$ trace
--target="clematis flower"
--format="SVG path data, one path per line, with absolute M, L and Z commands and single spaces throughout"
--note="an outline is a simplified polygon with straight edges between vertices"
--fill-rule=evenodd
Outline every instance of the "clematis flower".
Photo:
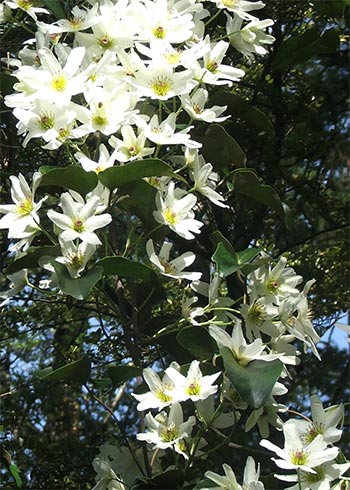
M 12 186 L 11 189 L 11 197 L 14 204 L 10 204 L 0 205 L 0 213 L 6 214 L 0 220 L 0 229 L 9 229 L 8 238 L 21 238 L 30 239 L 38 231 L 40 219 L 38 213 L 46 197 L 35 203 L 34 199 L 36 191 L 40 182 L 42 175 L 38 172 L 33 173 L 33 182 L 31 190 L 23 175 L 19 173 L 19 177 L 11 176 L 10 178 Z
M 59 240 L 62 252 L 62 256 L 58 256 L 55 260 L 63 264 L 67 267 L 68 271 L 72 278 L 80 277 L 81 273 L 85 269 L 86 265 L 91 257 L 92 257 L 96 250 L 96 245 L 84 241 L 76 245 L 71 241 L 64 241 L 60 235 Z
M 97 196 L 93 196 L 88 199 L 84 205 L 74 200 L 70 193 L 63 193 L 61 196 L 61 203 L 63 214 L 50 209 L 47 214 L 50 220 L 54 222 L 59 227 L 61 238 L 66 241 L 71 241 L 77 238 L 93 245 L 100 245 L 101 243 L 94 231 L 106 226 L 111 222 L 112 218 L 108 213 L 96 215 L 96 211 L 101 199 Z
M 86 156 L 81 152 L 76 152 L 75 157 L 86 172 L 93 171 L 97 174 L 105 170 L 105 169 L 113 166 L 116 158 L 115 151 L 110 155 L 105 145 L 101 144 L 99 147 L 99 159 L 97 163 Z
M 127 162 L 142 158 L 146 156 L 150 155 L 154 152 L 154 148 L 150 148 L 145 146 L 146 138 L 145 134 L 141 130 L 138 135 L 136 135 L 131 125 L 123 125 L 121 129 L 121 134 L 123 139 L 119 139 L 113 135 L 110 137 L 109 142 L 112 147 L 116 149 L 115 155 L 116 159 L 120 162 Z
M 202 274 L 198 272 L 187 272 L 183 270 L 195 261 L 195 255 L 191 252 L 186 252 L 178 257 L 170 261 L 169 260 L 170 251 L 173 245 L 171 242 L 164 242 L 160 251 L 159 256 L 156 255 L 154 248 L 153 242 L 150 238 L 146 245 L 146 250 L 150 260 L 163 275 L 177 279 L 181 278 L 191 280 L 199 280 Z
M 176 233 L 186 239 L 189 240 L 194 238 L 194 233 L 196 234 L 200 233 L 200 229 L 203 225 L 203 223 L 195 219 L 192 209 L 195 205 L 197 201 L 196 197 L 192 193 L 181 197 L 177 197 L 178 193 L 176 193 L 174 182 L 170 182 L 167 191 L 165 198 L 163 198 L 162 193 L 158 192 L 156 196 L 157 211 L 153 211 L 153 216 L 158 223 L 165 224 Z
M 144 133 L 147 139 L 159 145 L 184 145 L 189 148 L 199 148 L 203 145 L 191 139 L 189 132 L 192 128 L 192 125 L 180 131 L 176 132 L 176 113 L 171 113 L 165 120 L 160 123 L 157 114 L 153 115 L 153 116 L 148 124 L 144 121 L 140 121 L 140 126 Z
M 224 205 L 225 198 L 218 193 L 218 192 L 214 190 L 215 185 L 215 181 L 218 177 L 210 163 L 206 163 L 202 155 L 198 155 L 198 151 L 194 151 L 195 154 L 193 162 L 190 168 L 190 173 L 191 177 L 194 182 L 194 189 L 199 192 L 206 197 L 212 202 L 216 205 L 222 207 L 228 207 L 225 203 Z
M 10 289 L 6 290 L 7 291 L 0 292 L 0 298 L 5 299 L 0 304 L 0 309 L 4 306 L 9 302 L 11 298 L 18 294 L 27 284 L 27 275 L 28 269 L 24 269 L 9 275 L 7 277 L 10 281 Z
M 193 360 L 189 368 L 186 377 L 172 367 L 167 368 L 165 372 L 175 385 L 179 401 L 190 399 L 195 402 L 199 400 L 203 400 L 217 391 L 218 386 L 212 383 L 220 376 L 221 372 L 216 373 L 211 375 L 203 376 L 199 366 L 199 361 Z
M 168 416 L 164 411 L 153 417 L 151 413 L 146 413 L 145 420 L 149 432 L 137 434 L 137 440 L 144 441 L 154 445 L 154 447 L 161 449 L 165 449 L 173 447 L 175 451 L 187 456 L 177 445 L 180 441 L 190 436 L 192 429 L 196 422 L 196 418 L 194 416 L 190 416 L 188 420 L 184 422 L 183 419 L 183 412 L 180 403 L 176 403 L 171 407 Z
M 151 391 L 143 394 L 132 394 L 139 402 L 137 406 L 137 410 L 146 410 L 152 408 L 156 408 L 161 409 L 174 403 L 177 401 L 176 394 L 174 390 L 175 387 L 173 382 L 166 372 L 162 379 L 150 368 L 145 368 L 143 371 L 143 376 Z M 174 370 L 179 370 L 179 365 L 174 361 L 170 366 Z
M 226 9 L 229 11 L 234 13 L 241 18 L 247 20 L 255 20 L 257 18 L 247 12 L 255 10 L 261 9 L 266 5 L 261 1 L 254 1 L 254 2 L 246 0 L 210 0 L 214 2 L 219 9 Z
M 226 31 L 231 45 L 249 59 L 253 59 L 255 54 L 264 55 L 268 52 L 264 45 L 274 44 L 275 38 L 272 36 L 264 32 L 265 28 L 272 26 L 275 22 L 271 19 L 257 20 L 253 20 L 246 25 L 241 30 L 243 19 L 236 15 L 232 18 L 228 15 L 227 15 Z
M 225 464 L 224 463 L 223 468 L 225 475 L 220 475 L 211 471 L 205 472 L 205 477 L 218 485 L 216 486 L 210 486 L 210 488 L 203 488 L 203 490 L 218 490 L 222 489 L 233 490 L 264 490 L 264 486 L 262 482 L 259 481 L 260 471 L 259 465 L 255 466 L 255 462 L 253 458 L 249 456 L 247 459 L 244 471 L 243 482 L 242 486 L 238 483 L 235 475 L 232 469 L 229 465 Z
M 194 92 L 193 95 L 183 95 L 180 97 L 182 106 L 185 111 L 189 114 L 192 119 L 197 120 L 201 120 L 209 123 L 216 122 L 221 122 L 231 117 L 229 116 L 224 116 L 220 117 L 223 112 L 227 109 L 227 106 L 219 107 L 221 106 L 213 106 L 209 108 L 205 108 L 205 105 L 208 99 L 208 92 L 204 89 L 200 88 Z
M 34 4 L 33 0 L 4 0 L 4 4 L 11 9 L 19 9 L 27 13 L 30 17 L 36 21 L 37 21 L 37 12 L 38 14 L 42 13 L 47 14 L 51 13 L 46 9 L 41 7 L 35 7 Z
M 339 451 L 337 447 L 327 448 L 327 444 L 321 435 L 317 435 L 309 444 L 305 445 L 300 441 L 298 427 L 293 423 L 283 425 L 283 431 L 285 438 L 285 447 L 282 449 L 264 438 L 260 443 L 260 445 L 276 453 L 281 459 L 271 458 L 279 468 L 286 469 L 299 469 L 308 473 L 317 474 L 316 467 L 328 461 L 335 459 Z

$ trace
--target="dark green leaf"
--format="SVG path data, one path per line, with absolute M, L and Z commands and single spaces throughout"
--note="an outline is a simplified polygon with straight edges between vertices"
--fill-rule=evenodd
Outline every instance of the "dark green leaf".
M 16 78 L 7 73 L 2 72 L 1 74 L 0 72 L 0 92 L 2 97 L 4 97 L 9 94 L 13 93 L 13 86 L 16 81 Z
M 271 135 L 275 134 L 272 122 L 266 114 L 256 107 L 252 105 L 249 101 L 242 98 L 235 94 L 219 91 L 210 99 L 212 104 L 227 105 L 227 112 L 233 117 L 238 117 L 246 122 L 251 126 L 264 131 Z
M 216 250 L 217 245 L 220 243 L 221 243 L 225 246 L 227 250 L 233 253 L 234 253 L 234 249 L 233 247 L 227 238 L 223 236 L 221 232 L 217 231 L 214 231 L 210 236 L 210 240 L 213 245 L 213 246 Z
M 181 488 L 183 484 L 184 480 L 184 475 L 182 471 L 177 469 L 170 469 L 163 472 L 151 478 L 138 478 L 135 483 L 131 488 L 131 490 L 148 490 L 152 489 L 167 490 L 173 490 L 176 488 Z
M 246 401 L 250 407 L 256 409 L 265 405 L 271 394 L 272 390 L 282 371 L 283 365 L 279 360 L 268 362 L 259 360 L 255 360 L 244 366 L 240 365 L 235 359 L 231 350 L 226 346 L 219 350 L 223 358 L 225 369 L 228 377 L 244 401 Z
M 226 131 L 220 124 L 210 124 L 206 132 L 204 137 L 196 137 L 196 139 L 203 144 L 202 150 L 201 151 L 206 161 L 212 163 L 214 170 L 220 170 L 234 166 L 235 167 L 244 167 L 246 163 L 246 156 L 241 148 L 238 144 Z
M 146 177 L 152 177 L 167 176 L 183 180 L 183 178 L 172 172 L 171 167 L 164 162 L 158 159 L 146 159 L 131 162 L 122 166 L 117 166 L 111 167 L 100 173 L 98 177 L 102 184 L 112 190 Z
M 233 178 L 234 190 L 235 192 L 246 195 L 262 203 L 273 210 L 284 220 L 284 210 L 280 199 L 276 191 L 270 185 L 261 184 L 255 173 L 249 169 L 237 169 L 231 173 Z
M 9 469 L 11 474 L 15 480 L 17 488 L 22 488 L 23 483 L 21 478 L 19 474 L 20 472 L 19 468 L 13 463 L 12 462 L 9 466 Z
M 223 243 L 219 243 L 211 259 L 217 264 L 219 273 L 222 277 L 226 277 L 235 272 L 241 269 L 245 265 L 249 263 L 263 248 L 249 248 L 245 250 L 238 252 L 232 252 L 228 251 L 226 247 Z
M 215 352 L 215 343 L 210 335 L 206 329 L 202 327 L 191 327 L 193 326 L 184 328 L 177 334 L 176 339 L 178 343 L 196 357 L 197 359 L 204 360 L 211 358 Z
M 83 196 L 94 189 L 98 182 L 97 174 L 94 172 L 85 172 L 82 167 L 75 165 L 72 165 L 62 168 L 42 167 L 40 170 L 43 175 L 39 185 L 40 187 L 47 186 L 55 186 L 73 190 Z
M 7 270 L 8 274 L 16 272 L 25 268 L 31 269 L 32 268 L 37 267 L 39 259 L 44 256 L 55 257 L 60 254 L 60 246 L 44 246 L 42 247 L 35 247 L 29 248 L 26 254 L 13 262 L 9 266 Z
M 84 357 L 79 360 L 65 365 L 48 373 L 43 376 L 39 376 L 41 380 L 50 381 L 60 381 L 64 380 L 84 382 L 88 379 L 91 369 L 91 365 L 90 360 L 86 357 Z
M 51 263 L 55 270 L 57 277 L 58 285 L 62 292 L 75 298 L 79 300 L 82 300 L 87 297 L 94 285 L 101 279 L 102 275 L 102 267 L 95 267 L 82 274 L 81 278 L 72 279 L 66 267 L 62 264 L 53 260 Z
M 102 267 L 104 275 L 117 275 L 123 277 L 127 277 L 140 280 L 158 283 L 158 277 L 154 270 L 148 266 L 138 262 L 119 256 L 112 257 L 106 257 L 100 260 L 97 264 L 98 266 Z
M 142 369 L 134 366 L 122 365 L 112 366 L 108 368 L 108 374 L 114 386 L 121 384 L 131 379 L 142 375 Z
M 321 36 L 320 41 L 320 52 L 323 54 L 332 53 L 338 49 L 340 41 L 339 36 L 339 30 L 337 29 L 329 29 Z
M 42 0 L 43 5 L 55 15 L 56 19 L 65 19 L 66 15 L 63 2 L 59 0 Z

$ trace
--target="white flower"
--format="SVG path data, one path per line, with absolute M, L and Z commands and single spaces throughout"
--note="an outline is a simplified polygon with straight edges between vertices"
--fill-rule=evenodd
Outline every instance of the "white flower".
M 3 3 L 12 9 L 19 9 L 25 12 L 36 21 L 37 19 L 37 13 L 43 13 L 48 14 L 51 13 L 47 10 L 43 8 L 39 7 L 34 7 L 33 2 L 34 4 L 33 0 L 5 0 Z
M 264 438 L 260 443 L 262 446 L 276 453 L 280 459 L 270 458 L 275 462 L 277 466 L 283 469 L 299 469 L 305 472 L 316 474 L 317 473 L 314 468 L 328 461 L 335 459 L 339 451 L 337 447 L 328 448 L 326 443 L 321 435 L 317 435 L 310 444 L 305 446 L 300 440 L 298 428 L 295 424 L 292 423 L 283 425 L 283 430 L 285 438 L 285 447 L 282 449 Z
M 212 202 L 216 205 L 222 207 L 228 207 L 225 203 L 224 205 L 225 198 L 218 193 L 218 192 L 214 190 L 215 184 L 215 180 L 217 180 L 217 174 L 213 172 L 213 168 L 210 163 L 206 163 L 202 155 L 198 155 L 198 153 L 196 150 L 193 163 L 190 167 L 190 173 L 191 177 L 194 182 L 194 190 L 196 190 L 206 197 Z
M 23 238 L 27 239 L 33 236 L 39 228 L 40 219 L 37 213 L 41 207 L 46 198 L 41 199 L 37 204 L 34 200 L 35 194 L 41 179 L 41 174 L 38 172 L 34 172 L 33 177 L 32 191 L 21 173 L 19 177 L 11 176 L 11 196 L 14 204 L 10 204 L 0 205 L 0 213 L 6 214 L 0 220 L 0 229 L 9 229 L 8 238 Z
M 182 449 L 177 447 L 177 443 L 184 439 L 189 437 L 196 420 L 194 416 L 190 416 L 186 422 L 183 422 L 183 412 L 180 403 L 175 403 L 170 409 L 168 417 L 164 411 L 153 417 L 150 412 L 146 414 L 145 421 L 149 432 L 137 434 L 137 439 L 154 445 L 156 448 L 163 449 L 174 447 L 175 451 L 187 456 Z
M 213 106 L 209 108 L 204 108 L 208 98 L 208 93 L 205 89 L 199 88 L 198 90 L 194 91 L 193 95 L 183 95 L 180 97 L 182 106 L 185 111 L 190 115 L 192 119 L 205 121 L 209 123 L 216 122 L 221 122 L 229 118 L 229 116 L 220 117 L 223 112 L 227 109 L 227 106 L 219 107 L 221 106 Z
M 146 137 L 143 131 L 139 132 L 137 137 L 131 125 L 123 125 L 121 129 L 122 140 L 112 135 L 109 141 L 111 146 L 116 149 L 115 158 L 120 162 L 127 162 L 142 158 L 146 156 L 150 155 L 154 152 L 154 148 L 145 147 Z
M 206 376 L 203 376 L 199 366 L 199 361 L 193 360 L 188 370 L 187 376 L 182 375 L 181 373 L 172 367 L 166 368 L 166 373 L 173 382 L 176 390 L 178 399 L 182 401 L 189 399 L 195 402 L 206 398 L 212 394 L 216 393 L 218 386 L 212 383 L 220 376 L 221 372 Z
M 194 70 L 185 70 L 177 73 L 168 63 L 156 61 L 147 66 L 140 68 L 135 75 L 135 78 L 131 79 L 130 83 L 137 88 L 140 95 L 153 99 L 166 100 L 179 95 L 188 93 L 199 83 L 194 78 Z
M 279 330 L 272 320 L 278 317 L 278 308 L 271 303 L 267 302 L 265 298 L 260 298 L 250 304 L 241 304 L 240 308 L 240 312 L 244 320 L 245 326 L 245 330 L 248 340 L 251 341 L 255 338 L 260 338 L 262 332 L 276 338 L 279 334 Z
M 340 440 L 342 433 L 342 429 L 337 429 L 337 425 L 341 422 L 344 416 L 344 409 L 343 405 L 333 406 L 326 409 L 323 408 L 320 398 L 316 395 L 312 395 L 310 398 L 311 404 L 312 421 L 309 422 L 304 419 L 300 420 L 293 419 L 286 422 L 286 424 L 293 423 L 298 428 L 300 439 L 306 444 L 310 443 L 317 435 L 321 435 L 327 444 L 331 444 Z
M 42 22 L 38 22 L 37 24 L 44 32 L 48 32 L 50 34 L 54 34 L 66 32 L 75 32 L 85 30 L 99 22 L 99 17 L 97 13 L 98 9 L 98 4 L 96 4 L 89 10 L 87 10 L 78 6 L 73 7 L 70 14 L 69 19 L 61 19 L 51 24 L 46 24 Z
M 253 458 L 249 456 L 247 459 L 244 471 L 243 483 L 242 486 L 238 483 L 235 475 L 231 467 L 226 464 L 223 465 L 223 469 L 225 474 L 224 477 L 211 471 L 205 472 L 205 477 L 211 480 L 219 486 L 212 486 L 208 488 L 204 488 L 201 490 L 218 490 L 222 489 L 229 490 L 264 490 L 264 486 L 262 482 L 259 481 L 260 469 L 258 464 L 255 468 L 255 462 Z
M 179 198 L 176 195 L 174 182 L 170 182 L 165 199 L 159 191 L 156 196 L 157 211 L 153 211 L 153 216 L 158 223 L 165 224 L 176 233 L 187 240 L 193 239 L 195 234 L 200 233 L 200 229 L 204 224 L 194 218 L 194 213 L 192 210 L 197 201 L 196 197 L 191 193 Z
M 153 115 L 149 123 L 140 121 L 140 125 L 147 139 L 159 145 L 176 145 L 180 144 L 190 148 L 200 148 L 202 145 L 190 139 L 192 137 L 188 134 L 192 127 L 192 125 L 176 133 L 176 113 L 171 113 L 165 120 L 160 123 L 157 114 Z
M 263 46 L 271 44 L 275 41 L 274 37 L 263 32 L 266 28 L 272 26 L 275 22 L 271 19 L 257 20 L 253 20 L 241 29 L 243 20 L 237 14 L 232 19 L 228 14 L 227 16 L 226 31 L 230 41 L 230 44 L 249 59 L 253 59 L 255 54 L 263 55 L 267 54 L 267 49 Z
M 67 268 L 72 278 L 80 277 L 81 273 L 85 268 L 87 263 L 92 256 L 96 250 L 96 245 L 88 243 L 85 241 L 81 242 L 78 246 L 71 241 L 64 241 L 60 235 L 59 239 L 61 250 L 63 255 L 55 258 L 56 261 L 64 264 Z
M 341 477 L 350 467 L 350 462 L 339 464 L 332 462 L 327 462 L 314 468 L 317 474 L 301 471 L 297 474 L 287 475 L 273 475 L 280 480 L 290 482 L 297 482 L 292 487 L 288 487 L 288 490 L 330 490 L 330 488 L 340 490 L 344 488 L 340 485 L 331 487 L 331 482 Z M 344 489 L 348 488 L 346 485 Z M 347 477 L 345 480 L 349 480 Z
M 143 371 L 143 376 L 151 391 L 143 394 L 132 394 L 139 402 L 136 409 L 142 411 L 152 408 L 156 408 L 161 409 L 174 403 L 177 401 L 174 384 L 167 374 L 166 372 L 162 379 L 150 368 L 145 368 Z M 178 363 L 172 362 L 171 367 L 175 370 L 179 369 Z
M 100 199 L 97 195 L 89 198 L 84 205 L 73 200 L 72 196 L 68 193 L 61 194 L 61 203 L 63 214 L 52 210 L 48 211 L 47 215 L 60 229 L 60 235 L 64 241 L 71 241 L 77 238 L 93 245 L 100 245 L 101 243 L 94 231 L 98 229 L 106 226 L 111 222 L 112 218 L 109 214 L 96 215 L 97 208 L 100 203 Z
M 75 157 L 79 162 L 83 168 L 86 172 L 93 171 L 97 174 L 105 170 L 105 169 L 113 166 L 115 161 L 116 155 L 114 151 L 110 156 L 108 150 L 104 144 L 99 145 L 99 154 L 100 152 L 98 163 L 85 156 L 82 152 L 76 152 Z
M 27 275 L 28 269 L 24 269 L 9 275 L 7 277 L 10 281 L 10 289 L 6 291 L 0 292 L 0 298 L 5 299 L 0 304 L 0 309 L 7 304 L 13 296 L 17 295 L 27 284 Z
M 173 245 L 171 242 L 164 242 L 161 248 L 159 255 L 157 256 L 154 249 L 153 241 L 149 239 L 146 245 L 146 250 L 150 260 L 163 275 L 174 278 L 181 278 L 191 280 L 199 280 L 202 274 L 198 272 L 187 272 L 183 270 L 195 261 L 196 256 L 191 252 L 186 252 L 183 254 L 170 261 L 169 260 L 170 251 Z
M 245 366 L 250 362 L 254 360 L 268 361 L 273 361 L 281 357 L 280 354 L 267 354 L 264 352 L 265 348 L 263 341 L 259 338 L 255 340 L 251 344 L 247 344 L 243 334 L 241 325 L 237 324 L 233 328 L 231 336 L 222 328 L 214 325 L 209 326 L 209 333 L 215 340 L 219 348 L 228 347 L 231 351 L 235 359 L 240 365 Z
M 210 51 L 205 53 L 203 57 L 205 71 L 203 72 L 198 71 L 202 82 L 215 85 L 224 85 L 222 84 L 232 85 L 232 81 L 238 81 L 243 77 L 245 73 L 243 70 L 227 65 L 222 64 L 223 59 L 230 44 L 222 40 L 212 46 L 209 36 L 206 36 L 205 41 L 208 46 L 210 46 Z
M 238 16 L 243 19 L 248 20 L 256 20 L 256 18 L 250 14 L 246 13 L 255 10 L 261 9 L 266 5 L 261 1 L 256 1 L 252 2 L 247 0 L 210 0 L 216 3 L 217 7 L 220 9 L 226 9 L 231 12 L 233 12 Z

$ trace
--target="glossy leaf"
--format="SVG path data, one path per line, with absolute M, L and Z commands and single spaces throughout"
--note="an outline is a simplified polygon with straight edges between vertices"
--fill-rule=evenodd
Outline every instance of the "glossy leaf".
M 106 257 L 100 260 L 97 265 L 102 268 L 104 275 L 115 275 L 152 282 L 158 283 L 158 277 L 154 270 L 148 266 L 138 262 L 119 256 L 115 256 L 111 257 Z
M 60 381 L 64 380 L 84 382 L 88 379 L 91 369 L 91 365 L 90 361 L 87 357 L 83 357 L 77 361 L 64 365 L 57 369 L 51 371 L 50 373 L 42 375 L 38 374 L 41 380 L 50 381 Z
M 131 162 L 121 166 L 113 166 L 100 173 L 98 177 L 102 184 L 112 190 L 126 185 L 145 177 L 155 177 L 166 176 L 184 180 L 172 171 L 171 167 L 161 160 L 157 159 L 146 159 Z
M 262 203 L 273 210 L 284 220 L 284 210 L 280 199 L 276 191 L 271 186 L 261 183 L 255 173 L 249 169 L 237 169 L 231 173 L 233 179 L 234 189 L 235 192 L 246 195 Z
M 261 247 L 257 248 L 249 248 L 245 250 L 238 252 L 230 252 L 223 243 L 219 243 L 211 259 L 217 264 L 219 273 L 222 277 L 226 277 L 239 270 L 245 265 L 249 263 L 262 249 Z
M 102 275 L 102 267 L 95 267 L 82 274 L 82 276 L 76 279 L 72 279 L 66 267 L 62 264 L 53 260 L 50 264 L 54 267 L 57 277 L 57 281 L 59 287 L 63 293 L 71 296 L 79 300 L 82 300 L 87 297 L 94 285 L 101 279 Z
M 227 347 L 223 347 L 220 351 L 224 362 L 225 370 L 229 379 L 244 401 L 246 401 L 250 407 L 256 409 L 265 405 L 271 394 L 272 390 L 282 371 L 283 365 L 279 360 L 268 362 L 259 360 L 255 360 L 244 366 L 240 365 L 235 359 L 231 350 Z
M 10 274 L 26 268 L 30 269 L 36 267 L 37 267 L 39 259 L 44 256 L 55 257 L 60 254 L 60 248 L 57 244 L 57 246 L 32 247 L 28 249 L 27 253 L 18 259 L 11 263 L 7 269 L 7 273 Z
M 212 338 L 206 329 L 202 327 L 191 327 L 193 326 L 184 328 L 177 334 L 176 339 L 179 344 L 192 354 L 199 360 L 203 360 L 211 358 L 215 352 L 215 344 Z
M 232 167 L 244 167 L 247 159 L 245 154 L 239 145 L 226 131 L 220 124 L 210 124 L 206 132 L 204 137 L 196 137 L 196 139 L 203 144 L 201 152 L 207 162 L 210 162 L 215 170 L 221 170 Z
M 63 2 L 59 0 L 42 0 L 42 4 L 55 15 L 56 19 L 65 19 L 66 15 Z
M 142 369 L 134 366 L 122 365 L 116 366 L 110 366 L 108 369 L 108 375 L 112 382 L 114 386 L 121 384 L 131 379 L 142 375 Z
M 43 176 L 38 187 L 51 186 L 55 186 L 76 191 L 83 196 L 94 189 L 98 182 L 97 174 L 94 172 L 85 172 L 82 167 L 75 165 L 71 165 L 69 166 L 60 168 L 42 167 L 39 169 Z
M 250 103 L 249 101 L 242 98 L 237 95 L 228 92 L 218 91 L 211 99 L 211 103 L 220 105 L 221 106 L 227 106 L 226 113 L 230 114 L 233 118 L 237 117 L 245 121 L 251 126 L 266 132 L 273 136 L 274 132 L 273 124 L 267 115 L 262 111 Z

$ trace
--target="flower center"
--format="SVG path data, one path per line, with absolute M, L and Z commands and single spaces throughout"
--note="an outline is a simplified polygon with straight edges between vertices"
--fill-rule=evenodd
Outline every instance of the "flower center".
M 198 104 L 193 104 L 193 106 L 192 106 L 195 113 L 198 114 L 202 113 L 203 112 L 203 108 Z
M 218 63 L 214 60 L 209 60 L 206 66 L 207 70 L 211 72 L 212 73 L 216 73 L 218 67 Z
M 171 442 L 177 439 L 179 435 L 179 431 L 177 427 L 176 427 L 174 423 L 172 423 L 163 431 L 162 431 L 160 435 L 163 442 Z
M 114 43 L 113 40 L 108 37 L 107 34 L 105 36 L 99 39 L 98 39 L 97 43 L 102 49 L 106 50 L 112 48 Z
M 160 258 L 160 260 L 159 258 L 161 264 L 164 268 L 164 272 L 168 274 L 170 274 L 176 272 L 176 270 L 169 262 L 165 260 Z
M 158 76 L 151 81 L 151 86 L 153 91 L 156 95 L 161 97 L 166 96 L 171 89 L 173 85 L 173 84 L 170 78 L 165 76 Z
M 277 292 L 277 291 L 279 287 L 279 282 L 275 279 L 269 279 L 266 284 L 266 288 L 267 288 L 269 292 L 273 293 Z
M 67 126 L 68 127 L 63 127 L 59 129 L 58 134 L 59 132 L 59 139 L 63 140 L 67 138 L 70 134 L 71 131 L 69 127 Z
M 54 128 L 54 117 L 52 113 L 42 113 L 39 117 L 39 124 L 40 128 L 44 130 L 48 130 Z
M 74 17 L 69 21 L 69 25 L 74 29 L 77 29 L 82 25 L 83 21 L 84 20 L 82 16 L 77 16 L 79 17 Z
M 92 122 L 97 126 L 101 126 L 101 127 L 106 125 L 107 123 L 107 117 L 98 114 L 94 114 L 92 118 Z
M 302 439 L 305 444 L 309 444 L 319 435 L 324 433 L 324 424 L 320 423 L 312 423 L 314 424 L 310 424 L 305 433 L 303 434 Z
M 73 221 L 73 228 L 76 232 L 81 233 L 84 231 L 84 223 L 81 219 L 77 218 Z
M 128 148 L 128 152 L 130 156 L 136 156 L 139 152 L 137 147 L 136 146 L 132 146 Z
M 158 26 L 153 29 L 153 35 L 158 39 L 164 39 L 165 37 L 165 31 L 164 27 L 160 26 Z
M 169 64 L 174 64 L 178 63 L 181 58 L 181 51 L 173 51 L 175 52 L 171 52 L 164 54 L 165 61 L 166 60 Z
M 18 4 L 19 7 L 25 10 L 26 10 L 30 9 L 33 5 L 31 1 L 27 0 L 18 0 L 17 4 Z
M 70 257 L 70 263 L 73 268 L 77 270 L 83 265 L 84 261 L 84 256 L 79 254 L 77 254 Z
M 18 215 L 21 216 L 26 216 L 30 214 L 33 210 L 33 202 L 31 198 L 32 197 L 26 197 L 19 202 L 16 209 Z
M 221 0 L 222 4 L 226 7 L 232 8 L 236 6 L 237 0 Z
M 291 462 L 295 465 L 303 465 L 307 462 L 308 458 L 308 453 L 302 450 L 296 450 L 291 453 Z
M 159 389 L 156 393 L 156 397 L 161 401 L 165 403 L 172 401 L 172 397 L 168 395 L 161 389 Z
M 249 308 L 248 313 L 248 319 L 254 324 L 259 326 L 260 325 L 264 322 L 265 317 L 264 312 L 264 308 L 261 304 L 255 303 Z
M 51 84 L 52 89 L 58 92 L 64 92 L 67 86 L 67 82 L 66 78 L 62 75 L 60 75 L 52 79 Z
M 171 225 L 174 225 L 178 222 L 178 218 L 175 212 L 170 208 L 166 208 L 164 211 L 164 217 L 166 222 Z
M 198 381 L 194 381 L 186 387 L 186 393 L 190 396 L 195 395 L 199 395 L 201 390 L 201 389 L 200 385 Z

